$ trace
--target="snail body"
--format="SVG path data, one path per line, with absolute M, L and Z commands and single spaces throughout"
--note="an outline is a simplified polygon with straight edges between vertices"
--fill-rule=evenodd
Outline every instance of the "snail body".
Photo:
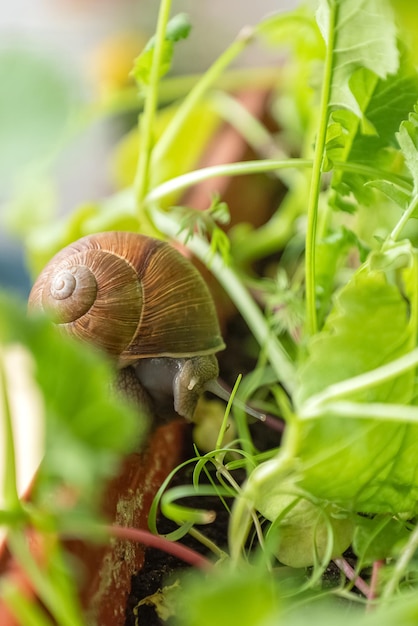
M 48 263 L 34 284 L 29 299 L 29 310 L 42 310 L 65 332 L 98 347 L 115 360 L 119 368 L 135 367 L 139 381 L 153 379 L 151 386 L 157 394 L 159 386 L 172 385 L 176 412 L 190 419 L 199 395 L 203 390 L 205 382 L 217 379 L 218 367 L 215 353 L 224 348 L 214 305 L 209 290 L 197 269 L 173 247 L 162 241 L 134 233 L 115 231 L 86 236 L 63 249 Z

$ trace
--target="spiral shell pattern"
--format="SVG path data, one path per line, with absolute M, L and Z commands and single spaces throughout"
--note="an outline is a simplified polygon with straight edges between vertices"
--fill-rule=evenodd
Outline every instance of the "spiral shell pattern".
M 214 305 L 208 289 L 198 270 L 176 250 L 164 242 L 138 234 L 115 231 L 86 236 L 60 251 L 44 269 L 33 286 L 29 300 L 29 309 L 42 309 L 66 332 L 95 345 L 117 359 L 121 367 L 142 358 L 158 356 L 182 357 L 212 354 L 224 348 Z
M 61 324 L 71 322 L 79 318 L 89 310 L 95 301 L 97 293 L 97 283 L 95 277 L 89 269 L 89 268 L 83 265 L 80 265 L 62 269 L 52 274 L 49 288 L 45 289 L 42 298 L 43 306 L 55 323 Z

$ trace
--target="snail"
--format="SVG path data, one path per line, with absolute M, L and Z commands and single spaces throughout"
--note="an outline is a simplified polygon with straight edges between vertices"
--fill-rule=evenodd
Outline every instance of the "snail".
M 120 371 L 128 373 L 122 386 L 132 388 L 134 379 L 155 401 L 168 394 L 173 398 L 175 412 L 191 421 L 199 397 L 205 389 L 225 398 L 225 393 L 217 382 L 219 370 L 215 354 L 225 347 L 221 334 L 214 304 L 207 286 L 197 269 L 179 252 L 166 242 L 138 234 L 116 231 L 100 233 L 84 237 L 60 251 L 46 266 L 36 281 L 29 296 L 29 310 L 43 310 L 65 332 L 98 347 L 114 359 Z

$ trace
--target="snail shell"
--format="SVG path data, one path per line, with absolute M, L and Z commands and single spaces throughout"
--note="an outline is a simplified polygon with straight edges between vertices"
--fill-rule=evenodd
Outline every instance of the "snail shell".
M 208 289 L 198 270 L 185 258 L 167 243 L 141 235 L 127 232 L 105 232 L 82 238 L 59 252 L 46 266 L 33 286 L 29 299 L 29 308 L 43 310 L 68 333 L 95 345 L 117 359 L 121 368 L 142 358 L 166 356 L 171 357 L 186 357 L 212 354 L 224 348 L 214 305 Z

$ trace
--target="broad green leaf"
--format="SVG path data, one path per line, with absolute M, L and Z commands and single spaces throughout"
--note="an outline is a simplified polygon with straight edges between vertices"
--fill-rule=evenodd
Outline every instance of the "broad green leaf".
M 369 270 L 368 266 L 364 266 L 339 293 L 334 306 L 324 325 L 323 331 L 313 338 L 309 350 L 309 358 L 300 371 L 300 383 L 296 400 L 298 406 L 302 405 L 308 398 L 322 391 L 330 385 L 376 368 L 410 350 L 414 345 L 415 338 L 409 323 L 407 303 L 397 285 L 391 283 L 383 270 Z M 401 384 L 399 397 L 393 397 L 394 389 L 385 387 L 381 390 L 382 395 L 378 394 L 377 388 L 372 391 L 373 400 L 387 400 L 385 396 L 391 394 L 391 402 L 408 401 L 410 398 L 405 387 Z
M 336 109 L 350 109 L 357 117 L 362 118 L 362 110 L 360 104 L 364 99 L 364 90 L 369 91 L 370 73 L 365 74 L 369 79 L 364 80 L 364 68 L 383 80 L 389 74 L 395 73 L 398 68 L 398 52 L 396 42 L 396 30 L 393 13 L 390 4 L 385 0 L 321 0 L 317 15 L 318 23 L 327 45 L 332 47 L 332 72 L 330 89 L 329 106 Z
M 338 161 L 356 165 L 356 170 L 338 168 L 333 172 L 332 187 L 336 193 L 331 202 L 335 207 L 346 210 L 342 203 L 349 201 L 350 197 L 367 206 L 373 206 L 376 201 L 376 197 L 368 183 L 382 180 L 381 191 L 396 202 L 404 203 L 404 194 L 408 195 L 408 184 L 398 193 L 399 183 L 389 181 L 387 176 L 403 174 L 402 161 L 399 157 L 399 148 L 396 136 L 402 121 L 406 119 L 418 99 L 418 77 L 406 51 L 401 45 L 401 62 L 397 72 L 377 81 L 369 102 L 365 102 L 363 113 L 374 133 L 365 133 L 353 112 L 347 110 L 334 111 L 331 116 L 331 123 L 328 129 L 326 152 L 327 161 L 326 166 L 330 170 Z M 350 201 L 354 209 L 357 205 Z M 361 166 L 365 166 L 363 172 Z
M 306 585 L 306 573 L 281 569 L 262 569 L 243 563 L 233 569 L 222 563 L 208 573 L 202 574 L 194 572 L 181 576 L 181 590 L 176 596 L 176 626 L 204 626 L 240 624 L 244 626 L 303 626 L 307 624 L 314 626 L 394 626 L 400 624 L 404 626 L 415 626 L 418 619 L 418 601 L 415 589 L 396 595 L 390 602 L 376 603 L 373 610 L 365 611 L 362 602 L 356 601 L 349 603 L 346 592 L 341 598 L 336 587 L 327 595 L 325 585 L 319 585 L 317 590 L 301 591 Z
M 397 72 L 377 81 L 370 99 L 365 105 L 363 113 L 374 133 L 365 133 L 353 112 L 346 110 L 334 111 L 331 116 L 332 124 L 328 129 L 326 153 L 329 168 L 334 167 L 336 162 L 346 162 L 353 164 L 366 166 L 363 172 L 361 167 L 357 167 L 355 171 L 346 170 L 337 168 L 333 173 L 332 186 L 336 193 L 331 202 L 337 208 L 345 208 L 340 205 L 353 197 L 364 205 L 373 206 L 377 200 L 370 186 L 364 186 L 371 181 L 382 179 L 381 190 L 393 200 L 403 202 L 403 195 L 397 194 L 397 186 L 383 178 L 383 172 L 402 174 L 402 163 L 399 155 L 396 137 L 401 122 L 406 119 L 418 99 L 418 79 L 415 69 L 410 62 L 405 50 L 402 50 L 400 67 Z M 357 204 L 352 204 L 354 210 Z
M 395 21 L 389 1 L 375 0 L 356 0 L 352 3 L 339 0 L 329 0 L 321 3 L 318 13 L 318 21 L 325 38 L 333 47 L 332 52 L 329 105 L 331 113 L 327 137 L 325 169 L 333 169 L 335 162 L 363 164 L 368 166 L 362 173 L 361 168 L 348 172 L 338 168 L 333 172 L 332 185 L 334 192 L 330 198 L 331 205 L 337 209 L 352 212 L 356 209 L 352 197 L 368 206 L 377 200 L 372 188 L 363 186 L 371 179 L 380 178 L 379 171 L 388 166 L 393 171 L 396 166 L 396 154 L 389 163 L 387 149 L 396 146 L 395 134 L 400 124 L 416 101 L 418 90 L 416 73 L 403 47 L 397 43 Z M 368 35 L 373 31 L 373 39 Z
M 352 540 L 354 527 L 353 518 L 332 505 L 316 504 L 297 496 L 290 496 L 284 495 L 281 499 L 277 498 L 275 503 L 279 511 L 285 512 L 280 518 L 277 530 L 277 546 L 274 550 L 274 553 L 282 564 L 296 568 L 307 567 L 318 561 L 323 562 L 341 556 L 349 546 Z
M 362 419 L 338 416 L 324 407 L 324 414 L 300 424 L 297 455 L 303 466 L 300 486 L 320 497 L 333 500 L 350 509 L 376 512 L 384 510 L 399 511 L 414 507 L 418 491 L 416 476 L 415 456 L 418 452 L 418 424 L 405 423 L 395 412 L 392 421 L 382 422 L 378 419 Z M 409 260 L 411 265 L 403 270 L 408 291 L 410 311 L 401 290 L 390 281 L 390 265 L 387 272 L 363 268 L 341 292 L 323 330 L 312 342 L 309 357 L 300 374 L 300 387 L 297 401 L 300 407 L 312 396 L 323 391 L 328 386 L 374 369 L 410 351 L 416 343 L 416 320 L 417 264 L 416 257 L 413 253 Z M 353 394 L 350 399 L 364 405 L 367 416 L 367 403 L 409 404 L 412 398 L 414 386 L 413 372 L 406 372 L 390 380 L 367 387 Z

